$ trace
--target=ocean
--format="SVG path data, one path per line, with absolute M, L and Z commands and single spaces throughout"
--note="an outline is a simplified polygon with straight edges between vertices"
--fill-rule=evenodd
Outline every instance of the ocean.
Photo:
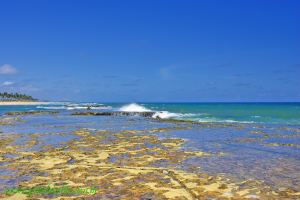
M 300 125 L 300 103 L 130 103 L 132 104 L 124 103 L 104 103 L 106 104 L 98 103 L 65 103 L 48 106 L 18 107 L 21 109 L 43 109 L 66 110 L 83 110 L 90 106 L 93 110 L 134 111 L 140 112 L 147 111 L 153 111 L 158 113 L 153 117 L 169 118 L 194 121 L 199 122 L 249 123 L 278 124 Z M 4 108 L 8 110 L 12 108 Z

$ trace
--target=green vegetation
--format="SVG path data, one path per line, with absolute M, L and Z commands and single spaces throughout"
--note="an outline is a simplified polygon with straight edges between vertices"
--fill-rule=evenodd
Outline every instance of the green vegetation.
M 27 188 L 18 188 L 8 189 L 3 192 L 7 195 L 14 195 L 12 194 L 20 193 L 25 194 L 30 196 L 39 194 L 42 195 L 49 195 L 53 194 L 60 195 L 76 195 L 85 194 L 92 195 L 96 193 L 98 191 L 94 188 L 74 188 L 67 186 L 58 187 L 42 186 L 35 186 L 37 187 Z
M 0 100 L 3 101 L 16 101 L 20 100 L 27 101 L 35 101 L 38 99 L 36 99 L 31 96 L 23 94 L 18 93 L 14 93 L 0 92 Z

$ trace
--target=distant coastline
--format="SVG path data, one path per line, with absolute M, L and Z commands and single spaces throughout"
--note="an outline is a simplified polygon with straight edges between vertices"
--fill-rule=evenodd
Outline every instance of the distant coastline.
M 4 92 L 0 92 L 0 106 L 4 106 L 21 105 L 44 105 L 49 104 L 52 102 L 40 101 L 36 98 L 33 97 L 29 95 L 16 92 L 14 93 Z
M 0 101 L 0 106 L 8 106 L 12 105 L 10 106 L 17 105 L 47 105 L 52 103 L 52 102 L 36 101 Z

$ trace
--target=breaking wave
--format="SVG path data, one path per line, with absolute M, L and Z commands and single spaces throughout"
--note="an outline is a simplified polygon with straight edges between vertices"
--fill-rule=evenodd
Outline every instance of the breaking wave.
M 123 106 L 119 109 L 119 111 L 126 112 L 151 112 L 152 110 L 145 108 L 145 107 L 135 103 L 130 103 L 132 104 L 128 104 Z
M 160 112 L 155 112 L 153 116 L 151 117 L 155 118 L 159 118 L 163 119 L 174 118 L 179 117 L 179 114 L 173 113 L 171 113 L 167 111 L 158 111 Z
M 193 118 L 194 117 L 198 115 L 196 114 L 188 113 L 184 114 L 180 113 L 174 113 L 166 111 L 157 111 L 157 113 L 156 111 L 152 117 L 154 118 L 169 119 L 169 118 L 178 119 L 184 120 L 184 119 L 188 120 L 192 120 Z
M 191 117 L 195 115 L 196 114 L 188 114 L 174 113 L 166 111 L 157 111 L 149 109 L 141 105 L 135 103 L 131 103 L 123 106 L 119 109 L 119 111 L 126 112 L 151 112 L 155 113 L 151 116 L 154 118 L 168 119 L 171 118 L 175 119 L 180 118 Z
M 184 114 L 180 113 L 173 113 L 166 111 L 159 111 L 154 113 L 153 118 L 168 119 L 174 119 L 190 121 L 201 122 L 209 122 L 214 123 L 212 122 L 223 123 L 255 123 L 252 121 L 240 121 L 229 119 L 221 119 L 213 117 L 205 117 L 205 114 L 199 113 L 198 114 L 188 113 Z

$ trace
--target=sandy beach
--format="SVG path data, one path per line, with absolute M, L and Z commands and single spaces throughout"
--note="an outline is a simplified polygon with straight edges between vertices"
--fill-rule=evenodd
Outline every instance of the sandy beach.
M 53 104 L 53 102 L 47 102 L 31 101 L 1 101 L 0 104 L 0 106 L 5 106 L 20 105 L 44 105 Z

